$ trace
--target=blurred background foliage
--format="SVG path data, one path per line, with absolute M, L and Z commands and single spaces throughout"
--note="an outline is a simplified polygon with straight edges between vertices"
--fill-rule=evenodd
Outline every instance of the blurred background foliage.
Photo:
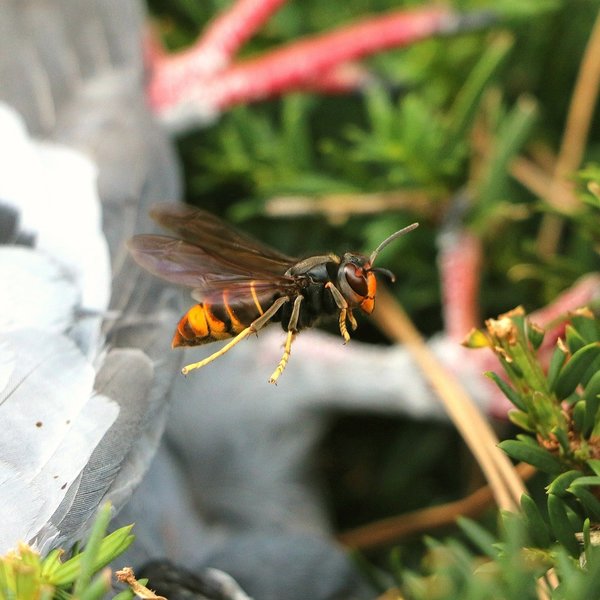
M 568 229 L 555 256 L 535 256 L 535 241 L 544 209 L 543 203 L 510 176 L 507 166 L 519 152 L 556 153 L 560 143 L 571 93 L 598 5 L 598 1 L 540 2 L 503 1 L 493 6 L 504 17 L 500 25 L 478 32 L 426 41 L 407 49 L 382 53 L 367 62 L 378 83 L 363 94 L 332 96 L 294 94 L 278 100 L 234 108 L 213 124 L 179 138 L 187 185 L 187 200 L 238 221 L 265 240 L 294 255 L 305 255 L 325 248 L 371 250 L 387 233 L 418 218 L 423 228 L 386 250 L 386 264 L 399 275 L 402 301 L 428 335 L 441 329 L 434 242 L 436 229 L 444 218 L 450 200 L 463 189 L 470 194 L 467 218 L 485 238 L 487 259 L 482 290 L 482 315 L 496 314 L 515 305 L 516 299 L 530 309 L 546 303 L 582 273 L 594 269 L 597 256 Z M 243 49 L 242 57 L 255 55 L 305 35 L 323 32 L 366 15 L 421 3 L 385 1 L 322 2 L 310 0 L 287 3 Z M 329 221 L 320 214 L 296 215 L 292 218 L 264 219 L 265 208 L 273 198 L 304 196 L 315 199 L 340 194 L 363 195 L 385 192 L 401 194 L 420 192 L 413 211 L 408 198 L 405 209 Z M 190 44 L 209 19 L 229 4 L 224 1 L 148 0 L 167 45 L 175 49 Z M 585 162 L 598 160 L 600 123 L 595 119 Z M 489 8 L 489 2 L 454 2 L 459 9 Z M 519 269 L 517 265 L 534 262 L 536 269 Z
M 543 168 L 549 177 L 563 138 L 573 88 L 600 3 L 596 0 L 516 1 L 456 0 L 451 4 L 462 10 L 493 9 L 500 17 L 496 24 L 479 31 L 425 41 L 407 49 L 387 51 L 366 61 L 376 83 L 363 93 L 335 96 L 293 94 L 277 100 L 234 108 L 211 125 L 181 136 L 177 141 L 184 167 L 187 201 L 224 216 L 287 253 L 300 256 L 324 250 L 372 250 L 387 234 L 413 221 L 421 221 L 420 229 L 390 246 L 380 262 L 398 275 L 394 290 L 423 334 L 431 335 L 443 329 L 435 236 L 461 198 L 461 220 L 482 238 L 485 247 L 480 300 L 481 316 L 493 316 L 522 304 L 528 311 L 545 305 L 585 273 L 598 270 L 599 199 L 585 187 L 600 178 L 600 116 L 597 110 L 588 138 L 581 173 L 576 180 L 581 204 L 567 214 L 515 178 L 514 162 L 519 156 Z M 350 415 L 338 421 L 320 451 L 321 470 L 329 489 L 334 520 L 341 530 L 377 518 L 455 499 L 481 482 L 453 427 Z M 241 56 L 251 56 L 311 34 L 323 32 L 366 15 L 423 3 L 393 0 L 298 0 L 287 3 L 243 49 Z M 210 18 L 229 5 L 229 0 L 147 0 L 156 25 L 169 49 L 189 46 Z M 548 214 L 556 214 L 562 226 L 552 248 L 541 245 Z M 379 332 L 363 320 L 354 337 L 365 341 L 387 343 Z M 368 208 L 375 194 L 385 194 L 391 209 Z M 322 199 L 329 199 L 336 212 L 321 213 Z M 509 530 L 507 543 L 514 544 L 517 534 Z M 361 207 L 357 215 L 344 206 Z

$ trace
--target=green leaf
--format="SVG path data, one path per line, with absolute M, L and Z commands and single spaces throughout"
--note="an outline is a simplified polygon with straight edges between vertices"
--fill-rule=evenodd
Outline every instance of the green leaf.
M 581 379 L 581 385 L 585 387 L 596 373 L 600 371 L 600 356 L 594 360 L 586 370 Z
M 592 518 L 596 522 L 600 522 L 600 502 L 590 490 L 580 485 L 575 485 L 570 487 L 568 491 L 574 495 L 580 502 L 588 516 Z
M 567 496 L 567 491 L 570 485 L 577 479 L 583 476 L 582 472 L 578 470 L 571 470 L 561 474 L 552 481 L 547 487 L 548 493 L 561 497 Z
M 513 380 L 519 380 L 523 379 L 524 374 L 522 369 L 520 365 L 514 360 L 510 361 L 503 356 L 499 356 L 500 362 L 508 375 Z
M 533 433 L 536 431 L 534 425 L 532 425 L 530 418 L 528 414 L 524 412 L 519 410 L 513 409 L 514 410 L 509 410 L 508 415 L 509 420 L 514 424 L 526 431 Z
M 495 546 L 496 539 L 493 535 L 478 524 L 470 519 L 463 517 L 459 517 L 456 522 L 462 530 L 473 544 L 479 548 L 482 552 L 491 558 L 497 557 L 498 552 Z
M 133 542 L 135 538 L 131 533 L 134 524 L 131 524 L 120 528 L 107 536 L 103 539 L 97 557 L 97 562 L 95 565 L 95 570 L 98 570 L 111 562 L 118 556 L 125 552 Z
M 553 532 L 557 540 L 573 557 L 577 557 L 580 552 L 580 548 L 575 536 L 576 531 L 573 528 L 569 519 L 566 506 L 562 499 L 553 494 L 548 494 L 548 513 Z
M 586 345 L 586 341 L 576 330 L 573 326 L 569 324 L 565 327 L 565 331 L 566 343 L 569 350 L 572 354 Z
M 518 440 L 505 440 L 500 443 L 499 447 L 508 454 L 511 458 L 528 463 L 544 472 L 551 474 L 559 474 L 564 470 L 563 466 L 559 460 L 547 451 L 540 447 L 531 445 Z
M 562 427 L 557 427 L 552 428 L 552 433 L 557 439 L 563 451 L 566 455 L 571 455 L 571 449 L 568 434 Z
M 511 111 L 502 122 L 494 146 L 494 153 L 488 166 L 488 171 L 481 184 L 475 218 L 475 226 L 484 226 L 486 215 L 494 203 L 502 199 L 505 193 L 509 169 L 508 164 L 520 149 L 527 139 L 532 129 L 537 116 L 537 104 L 532 97 L 521 96 Z
M 554 391 L 559 399 L 564 399 L 572 394 L 580 383 L 584 374 L 593 361 L 600 356 L 600 343 L 595 342 L 582 347 L 576 351 L 561 369 L 558 375 Z
M 588 436 L 595 426 L 598 414 L 598 409 L 600 406 L 600 370 L 591 377 L 586 386 L 584 391 L 584 395 L 586 406 L 583 433 Z
M 516 434 L 516 439 L 530 446 L 532 446 L 536 448 L 539 448 L 539 444 L 538 442 L 535 438 L 528 434 Z
M 587 343 L 591 343 L 599 340 L 600 336 L 600 333 L 597 320 L 592 313 L 586 314 L 582 311 L 578 311 L 578 313 L 571 316 L 571 324 L 580 336 Z
M 552 542 L 552 537 L 550 531 L 549 525 L 535 502 L 530 496 L 523 494 L 521 497 L 521 507 L 525 515 L 530 536 L 535 545 L 541 548 L 548 548 Z
M 512 35 L 504 34 L 495 37 L 485 50 L 483 54 L 471 72 L 457 95 L 449 114 L 449 124 L 448 139 L 452 142 L 462 139 L 471 125 L 474 117 L 477 112 L 481 98 L 487 86 L 507 57 L 513 45 Z
M 96 518 L 86 545 L 84 550 L 81 555 L 80 570 L 77 578 L 74 584 L 73 592 L 75 596 L 80 596 L 89 585 L 96 570 L 97 559 L 105 532 L 108 526 L 111 516 L 111 507 L 108 502 L 100 510 Z
M 131 544 L 135 538 L 130 532 L 133 526 L 129 525 L 121 528 L 113 532 L 103 539 L 97 557 L 97 561 L 94 567 L 94 572 L 105 566 L 126 550 Z M 64 586 L 75 581 L 80 571 L 81 566 L 82 554 L 78 554 L 59 566 L 49 577 L 49 581 L 54 585 Z
M 545 335 L 545 331 L 541 328 L 533 323 L 529 322 L 527 326 L 527 336 L 529 341 L 531 345 L 534 350 L 538 350 L 542 343 L 544 339 Z
M 584 551 L 588 552 L 587 551 L 591 546 L 591 538 L 590 521 L 587 517 L 584 522 L 583 531 L 582 530 L 583 536 Z
M 600 486 L 600 476 L 582 476 L 573 481 L 572 485 L 573 487 L 578 486 L 583 487 L 596 486 Z
M 585 429 L 586 404 L 585 400 L 582 399 L 577 401 L 573 407 L 573 411 L 572 415 L 573 419 L 573 425 L 575 432 L 579 433 L 583 433 Z
M 587 459 L 586 463 L 592 470 L 596 475 L 600 476 L 600 459 Z
M 557 345 L 552 355 L 547 375 L 549 390 L 554 391 L 557 379 L 561 369 L 565 362 L 568 353 L 563 349 L 561 345 Z
M 44 559 L 42 565 L 42 577 L 45 579 L 49 579 L 56 570 L 60 568 L 61 564 L 61 558 L 64 553 L 62 549 L 58 548 L 51 551 Z
M 114 600 L 133 600 L 134 596 L 135 596 L 132 590 L 130 589 L 126 589 L 116 595 L 111 599 Z
M 95 576 L 82 592 L 79 596 L 79 600 L 100 600 L 111 590 L 111 574 L 110 569 L 106 569 Z
M 485 372 L 485 376 L 495 382 L 496 384 L 504 394 L 511 402 L 515 406 L 522 411 L 527 412 L 527 408 L 525 404 L 516 390 L 494 372 L 489 371 Z

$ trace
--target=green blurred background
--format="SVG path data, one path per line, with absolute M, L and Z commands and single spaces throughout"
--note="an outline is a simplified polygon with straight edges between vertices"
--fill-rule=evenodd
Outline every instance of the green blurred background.
M 461 10 L 494 9 L 500 22 L 483 30 L 425 41 L 407 49 L 388 51 L 365 61 L 379 83 L 363 93 L 340 96 L 299 94 L 229 110 L 216 123 L 179 137 L 177 141 L 184 167 L 187 201 L 220 214 L 288 254 L 301 256 L 324 251 L 372 250 L 388 233 L 418 219 L 422 227 L 389 247 L 379 263 L 398 275 L 394 291 L 423 334 L 429 337 L 443 329 L 435 239 L 457 197 L 467 197 L 464 224 L 482 238 L 485 249 L 479 310 L 484 319 L 522 304 L 528 311 L 543 306 L 585 273 L 598 270 L 598 206 L 583 184 L 600 175 L 600 115 L 595 115 L 585 152 L 586 174 L 575 177 L 583 202 L 574 215 L 558 215 L 563 228 L 553 251 L 541 250 L 539 241 L 547 214 L 553 212 L 545 201 L 511 177 L 510 164 L 519 155 L 535 162 L 558 153 L 580 64 L 600 3 L 592 0 L 553 1 L 535 0 L 488 2 L 475 0 L 449 3 Z M 340 530 L 386 516 L 459 498 L 482 481 L 452 426 L 357 415 L 339 418 L 319 451 L 321 474 L 329 494 L 333 519 Z M 287 3 L 242 50 L 241 57 L 256 55 L 309 34 L 321 33 L 368 15 L 423 3 L 379 0 L 298 0 Z M 337 194 L 349 194 L 368 204 L 370 193 L 421 193 L 426 200 L 399 210 L 329 219 L 321 213 L 276 217 L 265 214 L 273 198 L 300 196 L 315 200 Z M 149 0 L 149 7 L 166 45 L 173 50 L 189 45 L 213 16 L 231 3 L 219 0 Z M 354 338 L 374 343 L 389 343 L 381 333 L 363 318 Z

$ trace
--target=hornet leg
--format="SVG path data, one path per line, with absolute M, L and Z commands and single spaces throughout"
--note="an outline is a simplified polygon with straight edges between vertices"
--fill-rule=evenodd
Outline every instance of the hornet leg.
M 269 383 L 275 383 L 284 370 L 290 357 L 291 350 L 291 346 L 297 332 L 297 326 L 300 310 L 300 306 L 303 299 L 303 295 L 298 295 L 294 301 L 293 307 L 288 326 L 288 330 L 283 355 L 277 367 L 269 379 Z
M 353 329 L 356 329 L 356 321 L 346 301 L 339 290 L 335 286 L 333 283 L 329 282 L 324 286 L 329 289 L 337 306 L 340 310 L 339 319 L 339 326 L 341 335 L 344 339 L 344 344 L 351 340 L 347 328 L 346 323 L 346 319 L 349 319 Z
M 290 297 L 284 296 L 276 300 L 264 313 L 219 350 L 201 361 L 187 365 L 181 371 L 183 375 L 187 375 L 192 370 L 201 368 L 223 355 L 241 341 L 253 333 L 255 333 L 260 329 L 265 326 L 276 313 L 282 305 L 290 301 Z
M 352 309 L 348 308 L 347 311 L 347 317 L 349 322 L 350 322 L 352 330 L 354 331 L 358 328 L 358 324 L 353 314 Z

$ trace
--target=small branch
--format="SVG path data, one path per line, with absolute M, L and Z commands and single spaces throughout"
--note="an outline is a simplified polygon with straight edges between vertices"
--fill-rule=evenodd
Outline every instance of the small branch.
M 528 152 L 534 162 L 547 173 L 551 173 L 555 171 L 557 155 L 547 143 L 539 141 L 533 141 L 528 147 Z
M 512 161 L 509 167 L 512 177 L 516 180 L 533 194 L 540 198 L 547 198 L 550 196 L 552 183 L 551 176 L 545 170 L 535 163 L 523 157 L 518 157 Z
M 346 546 L 362 550 L 398 543 L 401 539 L 426 531 L 455 524 L 457 517 L 462 516 L 473 518 L 477 517 L 490 507 L 494 500 L 494 496 L 488 484 L 460 500 L 418 510 L 401 515 L 376 521 L 366 525 L 343 532 L 337 536 L 338 541 Z M 515 467 L 522 480 L 527 480 L 535 473 L 535 469 L 529 465 L 523 463 Z
M 427 218 L 435 216 L 443 204 L 442 200 L 432 199 L 429 192 L 417 190 L 410 191 L 404 190 L 370 193 L 347 193 L 329 194 L 318 197 L 300 196 L 285 196 L 270 198 L 265 204 L 265 213 L 270 216 L 281 217 L 286 217 L 317 214 L 323 214 L 330 221 L 336 223 L 342 223 L 353 215 L 379 214 L 384 212 L 402 210 L 408 210 L 413 213 Z
M 125 567 L 115 573 L 117 580 L 128 585 L 132 591 L 136 596 L 145 600 L 167 600 L 166 598 L 157 595 L 145 586 L 138 582 L 131 567 Z

